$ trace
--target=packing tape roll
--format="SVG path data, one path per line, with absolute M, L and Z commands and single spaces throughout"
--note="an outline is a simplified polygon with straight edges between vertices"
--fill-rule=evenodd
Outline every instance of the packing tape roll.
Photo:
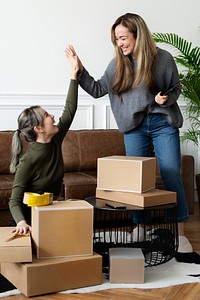
M 53 195 L 52 193 L 36 194 L 38 193 L 25 192 L 24 194 L 23 203 L 28 205 L 29 206 L 42 206 L 52 204 L 53 200 Z

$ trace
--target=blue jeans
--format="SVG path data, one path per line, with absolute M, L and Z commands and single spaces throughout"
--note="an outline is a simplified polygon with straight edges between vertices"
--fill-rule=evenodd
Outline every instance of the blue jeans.
M 181 161 L 179 129 L 172 126 L 167 122 L 162 114 L 152 114 L 146 114 L 140 125 L 135 129 L 124 134 L 124 140 L 126 151 L 126 156 L 140 156 L 144 157 L 149 155 L 149 149 L 150 141 L 152 141 L 154 147 L 155 155 L 157 159 L 160 170 L 160 173 L 166 190 L 172 191 L 177 193 L 177 210 L 178 222 L 182 222 L 188 219 L 188 209 L 187 204 L 182 178 L 180 173 Z M 142 217 L 139 213 L 135 220 L 134 219 L 135 223 L 142 223 Z

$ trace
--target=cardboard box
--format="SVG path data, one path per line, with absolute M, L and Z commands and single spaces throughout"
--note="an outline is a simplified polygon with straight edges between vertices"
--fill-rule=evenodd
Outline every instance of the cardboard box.
M 2 275 L 8 279 L 13 285 L 21 291 L 24 295 L 29 297 L 43 294 L 59 292 L 64 290 L 84 287 L 88 286 L 97 285 L 102 283 L 102 257 L 95 253 L 94 255 L 88 256 L 65 258 L 39 259 L 33 258 L 33 263 L 2 263 L 1 269 Z
M 145 260 L 142 252 L 141 249 L 137 248 L 110 248 L 109 251 L 110 267 L 109 274 L 110 282 L 113 283 L 130 283 L 128 284 L 144 283 L 144 266 Z
M 111 156 L 109 157 L 99 158 L 98 161 L 97 184 L 97 188 L 99 189 L 116 191 L 127 192 L 134 192 L 141 193 L 155 188 L 156 161 L 155 157 L 142 157 L 120 156 Z
M 35 207 L 32 207 L 32 234 L 33 244 L 37 254 L 37 258 L 66 257 L 76 255 L 93 255 L 93 206 L 84 200 L 71 201 L 67 201 L 59 201 L 55 202 L 51 205 Z
M 96 189 L 96 197 L 99 198 L 108 200 L 134 206 L 145 207 L 156 206 L 160 205 L 176 203 L 176 193 L 174 192 L 164 190 L 156 189 L 143 193 L 122 192 L 110 191 Z
M 31 239 L 30 235 L 26 236 L 22 236 L 18 235 L 12 239 L 13 235 L 11 232 L 14 227 L 0 227 L 0 262 L 31 262 L 32 260 L 32 254 Z

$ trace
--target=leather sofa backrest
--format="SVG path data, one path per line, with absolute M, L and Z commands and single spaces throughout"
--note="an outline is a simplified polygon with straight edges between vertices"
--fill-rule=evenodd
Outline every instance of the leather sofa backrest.
M 85 170 L 97 170 L 97 158 L 114 155 L 125 155 L 125 150 L 123 138 L 123 134 L 120 133 L 118 129 L 110 129 L 108 130 L 100 129 L 98 130 L 69 130 L 69 131 L 64 139 L 62 147 L 64 163 L 65 172 L 80 171 Z M 15 131 L 0 131 L 0 174 L 9 174 L 9 168 L 11 157 L 11 152 L 12 138 Z M 28 143 L 25 142 L 24 147 L 26 151 Z
M 11 159 L 11 151 L 12 139 L 14 131 L 0 131 L 0 168 L 0 174 L 9 174 L 9 167 Z
M 66 136 L 64 140 L 62 148 L 63 152 L 64 162 L 65 171 L 69 172 L 74 171 L 78 171 L 97 170 L 97 159 L 101 157 L 109 156 L 114 155 L 125 155 L 125 150 L 123 138 L 123 134 L 118 131 L 120 130 L 114 129 L 105 130 L 103 129 L 99 129 L 95 130 L 70 130 Z
M 11 158 L 12 138 L 14 134 L 15 131 L 0 131 L 0 173 L 1 175 L 6 174 L 10 174 L 9 168 L 11 159 Z M 24 148 L 24 152 L 26 151 L 29 145 L 29 143 L 25 141 L 23 146 Z

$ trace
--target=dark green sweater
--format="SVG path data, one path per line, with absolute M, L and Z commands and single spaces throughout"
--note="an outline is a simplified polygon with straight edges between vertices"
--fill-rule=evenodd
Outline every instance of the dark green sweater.
M 30 222 L 30 208 L 27 208 L 23 203 L 24 192 L 33 192 L 41 194 L 45 192 L 53 193 L 55 198 L 59 196 L 61 191 L 64 173 L 64 167 L 62 153 L 62 142 L 73 120 L 77 108 L 78 88 L 77 80 L 71 80 L 64 110 L 58 124 L 59 131 L 52 139 L 50 143 L 44 143 L 34 142 L 20 160 L 16 172 L 12 192 L 9 203 L 9 207 L 12 215 L 16 223 L 24 219 L 28 222 Z

